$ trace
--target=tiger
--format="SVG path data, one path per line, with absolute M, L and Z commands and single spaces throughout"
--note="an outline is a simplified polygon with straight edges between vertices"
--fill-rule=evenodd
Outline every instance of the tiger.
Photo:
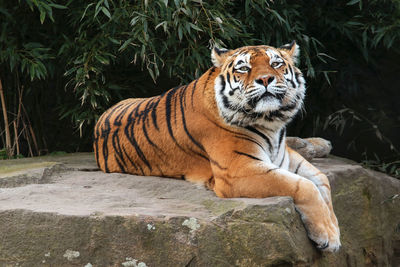
M 310 239 L 315 242 L 317 248 L 323 251 L 336 252 L 341 247 L 339 226 L 332 204 L 330 185 L 328 177 L 286 144 L 286 127 L 302 107 L 305 94 L 305 80 L 301 71 L 296 65 L 299 57 L 299 47 L 294 41 L 278 48 L 266 45 L 246 46 L 235 49 L 212 48 L 211 59 L 213 66 L 197 79 L 186 85 L 173 88 L 158 96 L 147 98 L 130 98 L 117 103 L 100 116 L 94 130 L 94 153 L 99 168 L 106 173 L 116 172 L 147 176 L 155 176 L 175 178 L 203 184 L 221 198 L 263 198 L 275 196 L 289 196 L 293 198 L 296 209 L 299 213 Z

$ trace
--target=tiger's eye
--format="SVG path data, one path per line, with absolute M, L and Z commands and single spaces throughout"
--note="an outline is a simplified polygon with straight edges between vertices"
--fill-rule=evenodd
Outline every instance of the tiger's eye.
M 246 66 L 242 66 L 242 67 L 238 69 L 241 71 L 246 72 L 250 70 L 250 68 Z
M 272 65 L 271 66 L 274 68 L 276 68 L 281 65 L 281 62 L 274 62 L 270 64 Z

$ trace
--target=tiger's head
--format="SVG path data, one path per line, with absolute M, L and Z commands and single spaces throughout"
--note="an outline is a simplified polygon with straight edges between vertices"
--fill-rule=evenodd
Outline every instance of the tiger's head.
M 299 46 L 294 42 L 278 48 L 263 45 L 259 46 L 247 46 L 232 50 L 214 48 L 211 55 L 212 62 L 216 68 L 220 68 L 220 74 L 215 80 L 214 86 L 216 99 L 220 114 L 228 124 L 243 126 L 274 126 L 279 127 L 290 121 L 301 107 L 305 93 L 305 81 L 301 72 L 295 65 L 299 52 Z

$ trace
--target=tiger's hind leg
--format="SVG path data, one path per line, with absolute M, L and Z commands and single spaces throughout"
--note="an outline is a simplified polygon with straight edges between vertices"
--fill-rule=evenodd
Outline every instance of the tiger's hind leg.
M 303 139 L 298 137 L 286 137 L 286 144 L 305 158 L 305 159 L 310 160 L 314 158 L 319 158 L 328 156 L 332 148 L 331 142 L 322 138 L 316 137 Z

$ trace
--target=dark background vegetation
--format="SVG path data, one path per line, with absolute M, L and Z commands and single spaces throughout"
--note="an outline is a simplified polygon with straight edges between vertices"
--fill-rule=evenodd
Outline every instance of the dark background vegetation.
M 301 67 L 309 86 L 304 110 L 290 126 L 289 134 L 303 137 L 321 136 L 332 141 L 335 154 L 356 160 L 395 176 L 400 176 L 400 90 L 398 80 L 400 73 L 400 1 L 377 0 L 373 1 L 341 0 L 301 1 L 232 0 L 228 1 L 185 0 L 139 1 L 111 0 L 86 1 L 24 0 L 14 1 L 0 0 L 0 75 L 5 99 L 10 140 L 7 149 L 4 116 L 0 114 L 0 153 L 3 158 L 9 157 L 39 155 L 59 151 L 92 151 L 92 129 L 97 118 L 107 108 L 124 98 L 156 95 L 176 85 L 186 83 L 199 76 L 210 66 L 210 47 L 215 44 L 230 48 L 253 44 L 266 44 L 279 46 L 296 39 L 301 48 Z

